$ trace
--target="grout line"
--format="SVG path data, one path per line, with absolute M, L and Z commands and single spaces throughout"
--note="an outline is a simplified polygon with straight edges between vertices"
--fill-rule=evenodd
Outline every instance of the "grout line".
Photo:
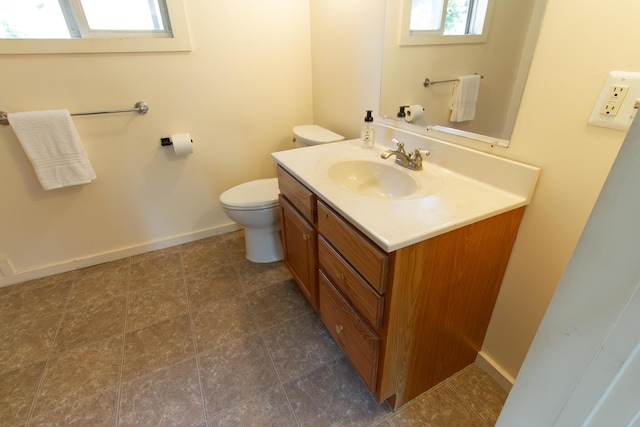
M 461 401 L 468 410 L 477 417 L 478 417 L 485 426 L 492 427 L 488 423 L 473 407 L 471 403 L 467 401 L 467 400 L 462 394 L 458 392 L 457 388 L 452 384 L 450 382 L 448 378 L 444 384 L 457 396 L 458 396 Z M 449 378 L 453 379 L 454 377 Z M 457 374 L 454 376 L 458 376 Z
M 71 287 L 69 289 L 65 304 L 61 312 L 61 316 L 57 327 L 53 342 L 50 349 L 37 387 L 25 424 L 27 424 L 32 418 L 36 405 L 40 391 L 42 388 L 49 366 L 61 328 L 63 322 L 67 314 L 67 310 L 74 286 L 75 286 L 77 278 L 77 273 L 74 271 Z
M 271 365 L 275 372 L 278 380 L 278 385 L 284 394 L 287 404 L 297 426 L 300 427 L 301 423 L 293 407 L 293 405 L 284 387 L 284 383 L 280 374 L 277 368 L 271 351 L 264 336 L 263 329 L 258 320 L 254 310 L 251 307 L 251 302 L 249 301 L 248 294 L 239 273 L 237 273 L 244 291 L 244 295 L 249 305 L 249 311 L 255 325 L 257 325 L 257 331 L 260 336 L 263 345 L 271 362 Z M 273 325 L 264 329 L 267 330 L 277 325 Z M 295 318 L 301 317 L 299 315 Z M 280 322 L 281 324 L 285 322 Z
M 129 300 L 132 264 L 132 257 L 128 257 L 129 263 L 125 296 L 125 319 L 123 327 L 122 337 L 121 360 L 118 378 L 117 389 L 115 413 L 114 421 L 116 426 L 119 424 L 120 412 L 120 405 L 123 385 L 122 381 L 125 359 L 126 337 L 129 309 Z
M 186 276 L 187 276 L 183 258 L 182 247 L 178 247 L 178 252 L 180 256 L 180 261 L 182 274 L 183 290 L 186 299 L 191 333 L 192 344 L 196 365 L 196 371 L 199 385 L 202 408 L 202 419 L 205 424 L 207 424 L 207 408 L 201 372 L 200 358 L 195 330 L 195 325 L 193 317 L 193 308 L 188 293 Z

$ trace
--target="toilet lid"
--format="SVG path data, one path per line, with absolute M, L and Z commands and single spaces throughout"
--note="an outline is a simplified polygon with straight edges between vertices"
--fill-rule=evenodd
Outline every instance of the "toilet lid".
M 315 145 L 339 141 L 343 140 L 344 137 L 327 129 L 317 125 L 301 125 L 293 127 L 293 133 L 296 138 L 300 139 L 305 143 L 309 145 Z
M 241 210 L 264 209 L 276 206 L 278 205 L 278 198 L 279 190 L 277 178 L 265 179 L 250 181 L 231 188 L 220 195 L 220 202 L 226 207 L 237 210 Z

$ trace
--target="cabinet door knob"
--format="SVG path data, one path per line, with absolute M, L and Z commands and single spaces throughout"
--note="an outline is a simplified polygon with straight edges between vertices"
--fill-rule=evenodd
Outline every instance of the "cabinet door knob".
M 340 334 L 344 329 L 342 325 L 336 325 L 335 328 L 336 333 Z
M 309 234 L 304 234 L 303 237 L 304 240 L 309 240 L 311 239 L 311 235 Z
M 338 274 L 338 279 L 343 282 L 347 279 L 346 278 L 343 274 Z

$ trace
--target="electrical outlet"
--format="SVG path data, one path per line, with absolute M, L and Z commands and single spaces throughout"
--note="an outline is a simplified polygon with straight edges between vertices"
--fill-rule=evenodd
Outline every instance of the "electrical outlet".
M 588 123 L 592 125 L 605 127 L 622 130 L 627 130 L 632 122 L 637 110 L 636 104 L 640 98 L 640 73 L 634 72 L 611 71 L 609 74 L 603 86 L 598 99 L 595 104 L 591 114 L 589 118 Z
M 610 89 L 600 110 L 600 114 L 607 116 L 616 116 L 621 108 L 619 108 L 623 103 L 627 93 L 629 90 L 629 86 L 613 85 Z

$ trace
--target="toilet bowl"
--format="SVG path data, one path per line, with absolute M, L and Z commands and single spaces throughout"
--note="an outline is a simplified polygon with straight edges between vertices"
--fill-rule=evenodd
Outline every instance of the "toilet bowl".
M 250 261 L 258 263 L 266 263 L 278 261 L 283 259 L 283 250 L 280 232 L 280 210 L 278 202 L 279 191 L 277 178 L 271 178 L 251 181 L 233 187 L 222 193 L 219 200 L 225 212 L 230 219 L 244 227 L 245 238 L 246 258 Z M 344 139 L 344 137 L 317 125 L 304 125 L 294 127 L 292 140 L 299 146 L 306 146 L 339 141 Z
M 246 182 L 223 192 L 220 197 L 220 202 L 227 216 L 235 222 L 244 226 L 246 258 L 252 262 L 263 263 L 278 261 L 283 258 L 283 251 L 280 234 L 280 215 L 278 201 L 279 192 L 277 178 L 272 178 Z

